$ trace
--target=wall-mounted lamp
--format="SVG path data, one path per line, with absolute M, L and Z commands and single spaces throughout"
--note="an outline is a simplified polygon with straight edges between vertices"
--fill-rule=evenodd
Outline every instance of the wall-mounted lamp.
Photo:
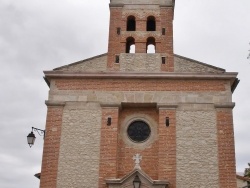
M 37 132 L 41 137 L 42 135 L 44 139 L 45 135 L 45 130 L 37 129 L 39 128 L 32 127 L 32 129 L 31 133 L 29 133 L 27 137 L 27 141 L 29 146 L 32 147 L 32 144 L 33 146 L 36 138 L 34 132 L 33 134 L 33 130 Z
M 141 184 L 141 181 L 138 175 L 136 175 L 133 181 L 133 184 L 134 188 L 140 188 Z
M 166 122 L 165 123 L 168 128 L 170 124 L 170 122 L 169 117 L 166 117 Z
M 112 121 L 111 117 L 108 117 L 107 121 L 107 125 L 110 126 L 111 124 L 111 119 Z

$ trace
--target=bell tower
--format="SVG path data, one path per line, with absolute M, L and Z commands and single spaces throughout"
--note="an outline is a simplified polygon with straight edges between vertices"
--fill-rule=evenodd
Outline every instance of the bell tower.
M 140 0 L 110 0 L 110 26 L 109 33 L 108 56 L 108 69 L 114 71 L 142 71 L 144 72 L 151 71 L 148 66 L 136 69 L 137 66 L 133 64 L 139 64 L 142 62 L 148 62 L 150 58 L 155 60 L 155 63 L 158 68 L 157 72 L 159 71 L 172 72 L 174 71 L 173 42 L 173 24 L 174 4 L 174 0 L 157 0 L 153 1 L 147 0 L 144 1 Z M 130 60 L 131 67 L 125 66 Z

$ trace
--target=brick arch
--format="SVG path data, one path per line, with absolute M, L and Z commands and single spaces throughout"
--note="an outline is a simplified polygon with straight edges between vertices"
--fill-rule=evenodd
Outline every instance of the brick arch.
M 155 16 L 151 16 L 153 15 L 147 17 L 146 26 L 146 30 L 149 31 L 156 31 L 156 20 Z
M 156 41 L 154 37 L 148 37 L 147 39 L 146 46 L 147 51 L 150 45 L 153 45 L 155 50 L 153 53 L 157 53 L 156 50 Z M 152 52 L 151 51 L 151 53 L 152 53 Z
M 125 48 L 126 53 L 130 53 L 131 46 L 134 45 L 135 45 L 135 39 L 132 37 L 128 37 L 126 40 L 126 50 Z
M 126 31 L 136 31 L 136 17 L 132 15 L 128 15 L 130 16 L 127 16 L 126 23 Z

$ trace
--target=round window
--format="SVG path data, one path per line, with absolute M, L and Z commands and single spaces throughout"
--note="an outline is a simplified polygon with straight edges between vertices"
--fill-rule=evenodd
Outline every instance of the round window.
M 128 126 L 127 133 L 130 139 L 135 142 L 142 142 L 148 139 L 151 133 L 151 131 L 149 126 L 146 122 L 139 120 L 135 121 L 134 121 Z

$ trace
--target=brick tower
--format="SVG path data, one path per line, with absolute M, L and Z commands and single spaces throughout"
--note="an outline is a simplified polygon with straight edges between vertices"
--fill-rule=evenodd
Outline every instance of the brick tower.
M 188 188 L 192 187 L 235 188 L 236 184 L 235 159 L 232 110 L 234 106 L 232 99 L 232 94 L 238 83 L 237 73 L 227 72 L 223 69 L 180 56 L 173 53 L 173 28 L 174 0 L 110 0 L 110 25 L 108 53 L 97 56 L 57 68 L 51 71 L 45 71 L 45 79 L 50 88 L 49 97 L 46 103 L 48 107 L 40 188 L 133 188 L 137 184 L 141 188 Z
M 170 0 L 159 0 L 155 1 L 149 0 L 144 1 L 140 0 L 124 1 L 120 0 L 111 0 L 110 7 L 110 28 L 109 37 L 108 60 L 108 69 L 111 70 L 131 69 L 135 67 L 128 67 L 128 59 L 130 60 L 130 64 L 134 65 L 138 60 L 148 63 L 147 67 L 152 63 L 153 67 L 163 71 L 172 72 L 174 71 L 173 42 L 173 23 L 174 1 Z M 146 55 L 149 45 L 153 45 L 153 52 L 157 53 L 154 58 L 154 63 L 150 62 L 147 55 Z M 130 52 L 132 45 L 135 45 L 135 53 L 132 59 L 125 54 Z

